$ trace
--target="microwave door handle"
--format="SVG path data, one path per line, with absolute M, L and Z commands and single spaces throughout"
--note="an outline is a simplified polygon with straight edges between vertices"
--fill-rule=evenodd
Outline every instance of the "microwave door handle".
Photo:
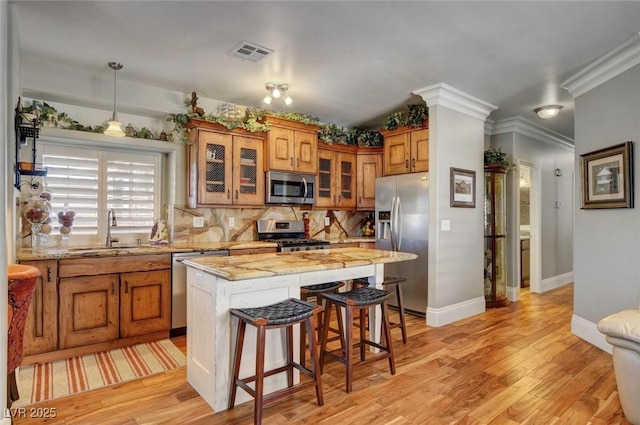
M 308 191 L 306 178 L 303 177 L 302 179 L 304 190 L 303 203 L 305 202 L 308 194 Z

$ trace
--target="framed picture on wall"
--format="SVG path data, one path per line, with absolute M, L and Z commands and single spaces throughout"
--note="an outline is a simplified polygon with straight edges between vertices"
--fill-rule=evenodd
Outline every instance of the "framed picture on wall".
M 626 208 L 634 208 L 633 189 L 633 142 L 629 141 L 620 144 L 580 155 L 582 203 L 581 209 Z
M 462 169 L 451 167 L 450 170 L 450 207 L 456 207 L 475 208 L 476 204 L 475 194 L 476 190 L 476 175 L 475 171 Z

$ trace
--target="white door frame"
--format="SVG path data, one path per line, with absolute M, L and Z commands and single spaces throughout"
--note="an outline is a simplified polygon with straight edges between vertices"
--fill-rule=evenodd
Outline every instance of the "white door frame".
M 541 165 L 518 159 L 517 161 L 519 177 L 521 165 L 530 169 L 530 267 L 530 291 L 534 293 L 542 293 L 541 274 L 541 192 Z M 521 251 L 518 244 L 516 259 L 516 264 L 518 288 L 520 287 L 520 263 Z M 518 232 L 520 228 L 519 197 L 519 189 L 517 192 L 518 203 L 516 223 L 516 228 Z

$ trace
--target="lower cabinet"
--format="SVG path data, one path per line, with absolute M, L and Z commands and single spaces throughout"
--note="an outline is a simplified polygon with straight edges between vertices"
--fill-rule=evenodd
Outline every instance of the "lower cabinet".
M 57 350 L 58 340 L 58 293 L 57 286 L 58 264 L 57 260 L 41 260 L 37 261 L 26 261 L 21 263 L 40 269 L 41 277 L 38 279 L 32 300 L 26 319 L 23 341 L 23 353 L 26 356 Z
M 27 319 L 24 342 L 25 364 L 43 360 L 51 360 L 142 342 L 168 337 L 171 324 L 171 254 L 155 254 L 149 255 L 31 261 L 22 263 L 38 267 L 43 275 L 37 286 Z

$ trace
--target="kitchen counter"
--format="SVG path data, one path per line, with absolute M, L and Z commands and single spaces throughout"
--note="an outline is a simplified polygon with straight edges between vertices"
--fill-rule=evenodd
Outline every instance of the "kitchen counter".
M 336 249 L 277 253 L 257 254 L 249 257 L 245 256 L 225 257 L 206 257 L 184 260 L 183 264 L 227 280 L 234 281 L 266 277 L 286 275 L 333 269 L 340 269 L 377 264 L 411 260 L 417 258 L 416 254 L 392 251 L 388 251 L 359 248 L 334 248 Z
M 337 248 L 328 250 L 304 251 L 229 257 L 205 257 L 185 260 L 183 264 L 187 265 L 187 326 L 189 333 L 187 340 L 187 381 L 216 412 L 227 409 L 229 391 L 230 369 L 234 339 L 237 329 L 237 320 L 232 320 L 228 309 L 269 305 L 290 298 L 300 298 L 300 286 L 357 278 L 368 278 L 371 286 L 382 288 L 385 264 L 416 259 L 416 254 L 359 248 Z M 265 355 L 265 365 L 277 367 L 285 363 L 283 347 L 284 332 L 267 332 Z M 255 328 L 248 327 L 244 345 L 240 376 L 250 376 L 255 370 Z M 380 341 L 381 318 L 379 308 L 371 308 L 369 316 L 369 330 L 372 340 Z M 264 394 L 286 387 L 287 374 L 278 374 L 265 379 Z M 299 326 L 294 328 L 294 359 L 299 360 Z M 244 391 L 238 391 L 236 404 L 251 399 Z M 299 381 L 299 372 L 294 372 L 294 380 Z
M 367 237 L 368 236 L 362 236 L 358 237 L 349 237 L 340 239 L 332 240 L 328 240 L 332 244 L 356 243 L 375 243 L 375 237 L 371 236 Z

